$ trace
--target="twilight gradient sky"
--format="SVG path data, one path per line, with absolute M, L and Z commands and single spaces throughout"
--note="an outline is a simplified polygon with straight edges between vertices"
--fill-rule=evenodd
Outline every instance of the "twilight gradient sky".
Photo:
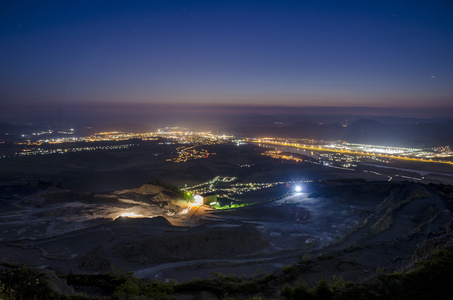
M 65 108 L 109 104 L 113 106 L 180 105 L 187 107 L 193 105 L 227 105 L 247 107 L 249 111 L 258 106 L 307 107 L 361 107 L 429 109 L 453 115 L 453 1 L 319 0 L 289 1 L 175 1 L 171 0 L 135 1 L 59 1 L 3 1 L 0 5 L 0 100 L 3 106 L 58 107 Z

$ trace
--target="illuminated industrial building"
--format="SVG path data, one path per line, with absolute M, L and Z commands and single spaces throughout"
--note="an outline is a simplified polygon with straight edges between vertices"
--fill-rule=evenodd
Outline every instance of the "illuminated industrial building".
M 203 205 L 207 205 L 212 206 L 216 204 L 217 204 L 217 194 L 213 192 L 209 192 L 211 193 L 206 193 L 201 195 L 203 198 Z

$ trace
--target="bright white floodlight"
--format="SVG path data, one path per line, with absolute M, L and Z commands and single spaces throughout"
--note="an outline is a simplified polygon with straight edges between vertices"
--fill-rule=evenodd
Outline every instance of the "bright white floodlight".
M 301 186 L 296 186 L 295 189 L 295 191 L 299 193 L 299 191 L 300 193 L 302 189 Z
M 195 203 L 199 204 L 203 204 L 203 197 L 201 195 L 198 195 L 194 196 L 194 199 Z

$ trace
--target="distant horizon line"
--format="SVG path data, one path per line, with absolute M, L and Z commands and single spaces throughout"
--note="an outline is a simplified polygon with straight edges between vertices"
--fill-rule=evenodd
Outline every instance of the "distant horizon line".
M 28 104 L 22 103 L 12 103 L 4 104 L 0 114 L 0 118 L 9 117 L 16 115 L 20 116 L 26 115 L 37 116 L 42 115 L 65 114 L 67 113 L 89 115 L 100 113 L 111 115 L 124 114 L 128 115 L 135 114 L 140 115 L 144 114 L 163 113 L 204 113 L 233 114 L 259 114 L 268 115 L 283 114 L 296 115 L 301 114 L 352 115 L 407 117 L 432 118 L 453 117 L 453 107 L 448 106 L 440 107 L 406 107 L 402 106 L 388 107 L 364 106 L 328 106 L 292 105 L 228 104 L 224 103 L 216 104 L 190 103 L 167 103 L 115 102 L 111 103 L 99 102 L 94 103 L 90 102 L 68 103 L 41 103 Z

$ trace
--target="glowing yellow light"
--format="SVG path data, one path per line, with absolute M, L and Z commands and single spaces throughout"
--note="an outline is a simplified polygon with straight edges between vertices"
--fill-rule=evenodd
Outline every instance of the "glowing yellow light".
M 145 217 L 142 215 L 136 214 L 133 212 L 126 212 L 122 214 L 118 217 L 123 217 L 136 218 Z
M 295 191 L 299 193 L 299 191 L 300 193 L 302 189 L 301 186 L 296 186 L 295 189 Z

